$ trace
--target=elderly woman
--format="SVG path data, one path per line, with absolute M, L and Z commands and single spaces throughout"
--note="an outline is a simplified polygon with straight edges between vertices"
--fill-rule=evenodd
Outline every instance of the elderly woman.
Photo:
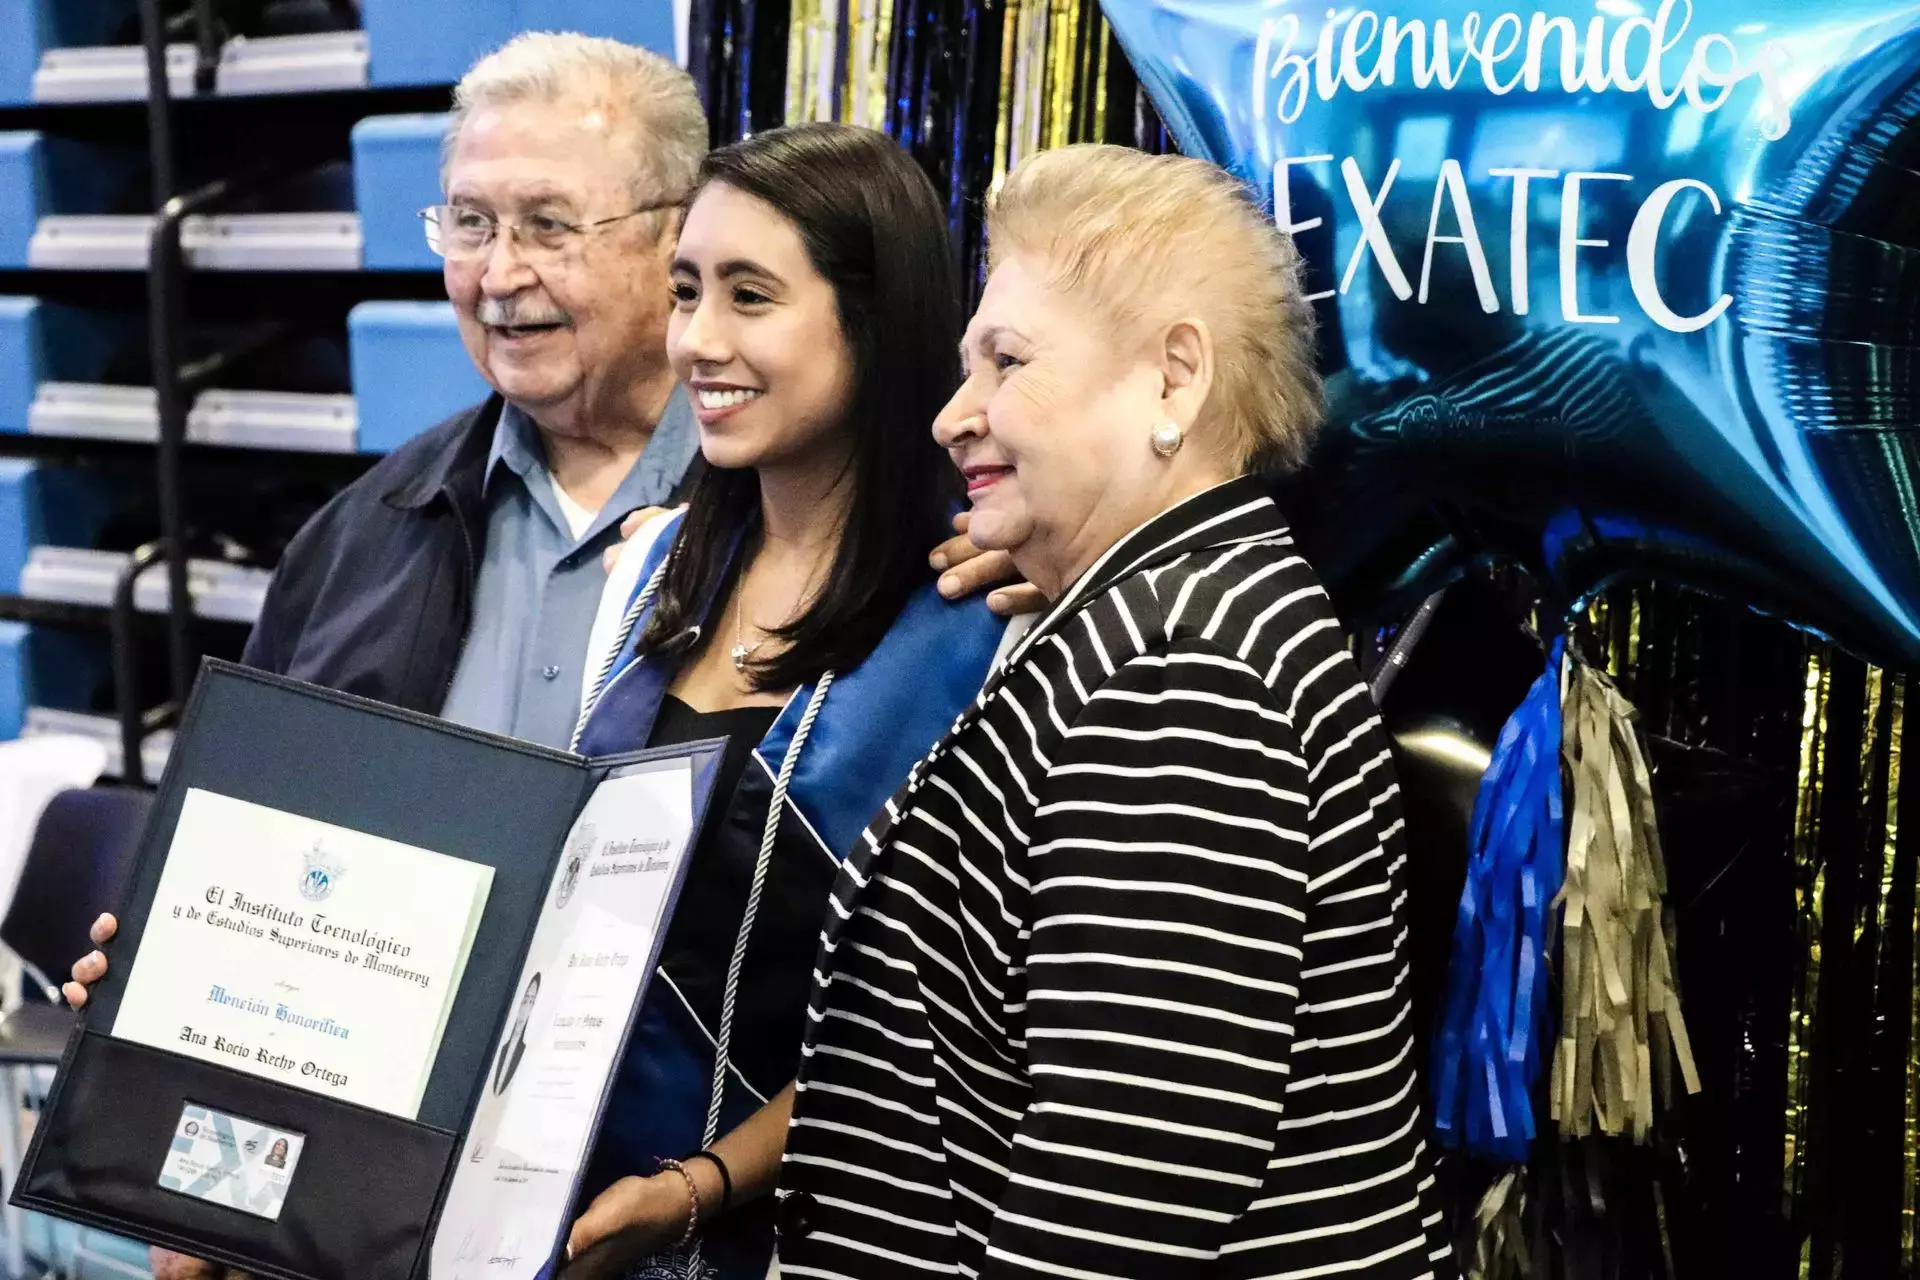
M 973 541 L 1009 553 L 1052 606 L 868 830 L 840 872 L 819 955 L 780 1205 L 782 1274 L 821 1277 L 1426 1276 L 1449 1269 L 1425 1146 L 1409 1024 L 1400 810 L 1385 738 L 1326 597 L 1251 468 L 1299 463 L 1319 416 L 1310 319 L 1294 250 L 1225 173 L 1195 160 L 1084 146 L 1040 155 L 1011 175 L 990 214 L 991 278 L 962 348 L 966 379 L 935 426 L 971 493 Z

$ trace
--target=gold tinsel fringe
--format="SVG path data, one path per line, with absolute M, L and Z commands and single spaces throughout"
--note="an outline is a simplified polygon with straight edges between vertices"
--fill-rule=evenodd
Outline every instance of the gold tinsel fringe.
M 1793 839 L 1797 925 L 1804 956 L 1801 980 L 1791 995 L 1788 1031 L 1788 1095 L 1786 1112 L 1782 1212 L 1789 1222 L 1798 1220 L 1798 1203 L 1804 1191 L 1808 1101 L 1812 1080 L 1809 1064 L 1818 1004 L 1822 902 L 1824 880 L 1819 853 L 1830 680 L 1829 657 L 1822 648 L 1814 648 L 1807 659 Z M 1804 1239 L 1799 1271 L 1804 1277 L 1810 1266 L 1810 1235 Z
M 1050 0 L 1048 18 L 1045 105 L 1045 119 L 1042 127 L 1043 145 L 1049 149 L 1065 146 L 1076 140 L 1071 131 L 1078 66 L 1076 39 L 1080 16 L 1080 0 Z
M 1005 0 L 994 163 L 988 193 L 997 192 L 1006 174 L 1024 159 L 1040 151 L 1079 142 L 1102 140 L 1107 108 L 1110 31 L 1105 19 L 1086 10 L 1087 0 Z
M 1669 1063 L 1677 1059 L 1688 1094 L 1700 1089 L 1673 973 L 1671 913 L 1664 908 L 1666 883 L 1648 770 L 1637 735 L 1634 710 L 1603 672 L 1569 661 L 1563 705 L 1564 755 L 1572 780 L 1562 933 L 1562 1023 L 1550 1079 L 1551 1114 L 1566 1136 L 1627 1133 L 1643 1144 L 1651 1133 L 1656 1095 L 1672 1098 Z
M 1526 1226 L 1525 1167 L 1517 1165 L 1508 1169 L 1488 1189 L 1475 1208 L 1471 1256 L 1466 1259 L 1463 1269 L 1468 1280 L 1524 1280 L 1533 1274 L 1528 1249 Z
M 848 50 L 844 92 L 838 118 L 857 126 L 882 129 L 886 124 L 888 68 L 893 16 L 893 0 L 849 0 Z
M 1903 1175 L 1901 1237 L 1901 1259 L 1909 1274 L 1920 1275 L 1920 1251 L 1916 1239 L 1916 1199 L 1920 1191 L 1920 1125 L 1920 955 L 1916 953 L 1908 987 L 1912 1003 L 1905 1077 L 1902 1135 Z M 1891 704 L 1888 735 L 1888 769 L 1883 850 L 1883 879 L 1879 900 L 1881 917 L 1877 934 L 1883 941 L 1902 928 L 1903 922 L 1887 918 L 1896 882 L 1906 676 L 1888 676 L 1886 695 Z M 1916 902 L 1913 920 L 1904 922 L 1910 937 L 1920 944 L 1920 902 Z
M 791 124 L 834 120 L 833 90 L 836 78 L 837 30 L 844 0 L 793 0 L 790 11 L 784 122 Z
M 985 194 L 990 197 L 1013 166 L 1043 149 L 1102 138 L 1107 110 L 1110 28 L 1086 0 L 1008 0 L 995 20 L 1002 25 L 997 83 L 975 87 L 995 95 L 997 111 L 992 169 Z M 895 30 L 896 0 L 793 0 L 789 18 L 785 123 L 837 120 L 873 128 L 885 128 L 892 91 L 889 73 Z

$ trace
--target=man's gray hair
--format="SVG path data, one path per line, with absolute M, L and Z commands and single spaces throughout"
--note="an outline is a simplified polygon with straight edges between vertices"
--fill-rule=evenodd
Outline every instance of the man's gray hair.
M 517 36 L 476 62 L 455 88 L 452 114 L 443 149 L 442 180 L 444 189 L 452 153 L 465 120 L 475 109 L 527 102 L 549 103 L 584 98 L 606 101 L 627 113 L 624 124 L 635 148 L 634 195 L 648 204 L 689 192 L 708 146 L 708 124 L 691 77 L 671 61 L 645 49 L 610 39 L 558 32 L 529 32 Z

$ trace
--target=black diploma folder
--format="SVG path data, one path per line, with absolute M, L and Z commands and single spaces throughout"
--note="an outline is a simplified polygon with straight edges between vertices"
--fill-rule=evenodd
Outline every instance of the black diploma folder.
M 416 1280 L 426 1276 L 434 1233 L 517 998 L 522 965 L 544 911 L 573 892 L 551 893 L 573 822 L 602 780 L 678 758 L 691 765 L 693 824 L 644 973 L 650 975 L 717 773 L 723 743 L 712 741 L 589 760 L 229 664 L 209 661 L 184 716 L 125 895 L 107 977 L 95 986 L 67 1049 L 11 1197 L 12 1203 L 280 1280 Z M 492 883 L 415 1119 L 406 1119 L 301 1088 L 111 1035 L 187 793 L 193 787 L 491 866 Z M 189 1103 L 305 1136 L 276 1221 L 162 1188 L 158 1177 Z M 554 1221 L 550 1257 L 562 1248 L 570 1222 Z M 603 1110 L 620 1055 L 614 1055 L 599 1095 Z M 641 1001 L 636 998 L 618 1042 L 622 1054 Z

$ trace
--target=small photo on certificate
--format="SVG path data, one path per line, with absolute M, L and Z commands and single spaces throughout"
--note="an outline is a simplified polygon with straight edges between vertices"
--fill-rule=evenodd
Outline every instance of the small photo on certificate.
M 492 1076 L 492 1092 L 496 1095 L 505 1094 L 510 1087 L 527 1048 L 527 1035 L 542 983 L 542 973 L 536 972 L 527 980 L 518 1003 L 515 1018 L 499 1050 Z
M 194 787 L 188 790 L 111 1034 L 414 1120 L 418 1110 L 492 884 L 492 867 Z

